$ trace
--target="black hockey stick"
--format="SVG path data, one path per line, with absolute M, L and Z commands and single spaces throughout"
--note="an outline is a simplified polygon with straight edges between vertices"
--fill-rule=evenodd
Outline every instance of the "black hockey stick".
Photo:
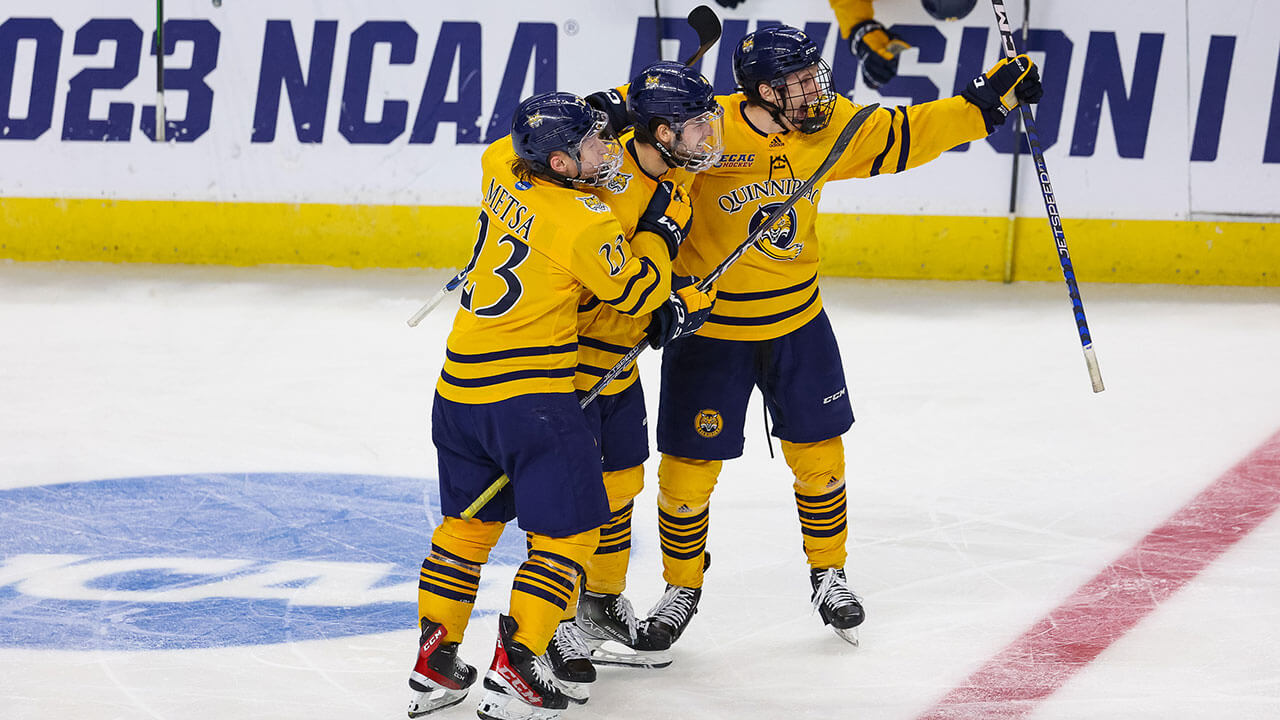
M 704 292 L 748 250 L 766 232 L 803 197 L 814 189 L 816 185 L 831 169 L 847 147 L 852 138 L 874 111 L 880 107 L 877 103 L 861 108 L 845 126 L 837 138 L 827 156 L 814 174 L 781 205 L 772 212 L 737 248 L 698 283 L 697 289 Z M 624 355 L 589 391 L 583 400 L 583 406 L 595 399 L 601 391 L 641 354 L 648 345 L 647 341 L 642 341 Z
M 704 4 L 694 8 L 688 16 L 687 21 L 697 34 L 700 44 L 698 50 L 683 63 L 689 67 L 699 60 L 720 38 L 722 31 L 721 23 L 713 10 Z M 425 304 L 407 320 L 408 327 L 415 327 L 449 294 L 465 282 L 469 269 L 465 268 L 452 278 Z
M 722 31 L 721 22 L 713 10 L 705 5 L 699 5 L 690 12 L 687 18 L 687 23 L 696 31 L 699 41 L 699 48 L 694 54 L 684 61 L 683 65 L 690 66 L 699 61 L 702 57 L 720 38 Z
M 1077 327 L 1094 393 L 1101 392 L 1105 389 L 1095 354 L 1065 237 L 1056 201 L 1031 111 L 1027 104 L 1019 103 L 1032 157 L 1035 163 L 1050 227 L 1054 236 L 1060 262 L 1074 311 Z M 991 0 L 1007 58 L 1013 58 L 1018 54 L 1008 20 L 1008 15 L 1002 0 Z

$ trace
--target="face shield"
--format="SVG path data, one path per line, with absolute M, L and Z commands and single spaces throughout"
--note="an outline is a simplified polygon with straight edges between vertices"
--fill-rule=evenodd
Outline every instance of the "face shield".
M 617 140 L 607 138 L 602 135 L 607 126 L 607 117 L 602 111 L 595 111 L 596 122 L 576 147 L 565 150 L 578 163 L 578 175 L 574 178 L 568 178 L 572 183 L 598 187 L 607 184 L 621 168 L 623 160 L 621 144 Z
M 714 109 L 690 119 L 670 126 L 675 136 L 671 149 L 672 156 L 687 170 L 697 172 L 708 169 L 720 160 L 723 151 L 724 126 L 723 121 L 724 109 L 717 105 Z
M 805 134 L 819 132 L 829 124 L 834 108 L 836 99 L 831 87 L 831 75 L 829 66 L 820 59 L 816 64 L 788 74 L 772 85 L 777 93 L 779 101 L 778 106 L 788 121 Z

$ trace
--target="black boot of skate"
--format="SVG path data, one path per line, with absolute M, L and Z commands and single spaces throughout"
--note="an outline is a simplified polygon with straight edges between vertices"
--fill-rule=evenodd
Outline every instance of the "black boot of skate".
M 811 583 L 813 590 L 811 597 L 814 607 L 819 613 L 824 623 L 831 626 L 838 636 L 855 645 L 859 644 L 856 627 L 864 621 L 865 615 L 860 599 L 849 589 L 843 568 L 812 568 L 811 573 Z
M 458 659 L 458 642 L 445 642 L 447 632 L 443 626 L 423 618 L 421 622 L 422 629 L 416 662 L 409 679 L 409 685 L 413 693 L 407 712 L 409 718 L 417 718 L 461 702 L 466 696 L 477 675 L 476 669 Z
M 518 627 L 513 617 L 502 615 L 499 619 L 499 633 L 494 657 L 483 683 L 486 692 L 477 709 L 479 717 L 489 720 L 556 720 L 569 703 L 568 697 L 555 686 L 553 671 L 545 657 L 534 655 L 531 650 L 512 638 Z
M 581 705 L 589 699 L 589 684 L 596 680 L 597 674 L 591 659 L 591 650 L 589 644 L 582 631 L 572 620 L 563 620 L 558 626 L 556 632 L 548 646 L 546 657 L 553 671 L 557 686 L 571 701 Z
M 651 611 L 644 625 L 644 630 L 655 647 L 668 648 L 679 638 L 687 627 L 692 617 L 696 613 L 701 594 L 701 588 L 692 588 L 668 584 L 665 592 Z
M 575 622 L 582 631 L 591 650 L 591 660 L 598 664 L 650 668 L 663 668 L 671 663 L 670 653 L 666 652 L 670 645 L 664 638 L 655 638 L 649 631 L 648 624 L 637 622 L 630 600 L 620 594 L 607 594 L 584 591 L 580 599 Z

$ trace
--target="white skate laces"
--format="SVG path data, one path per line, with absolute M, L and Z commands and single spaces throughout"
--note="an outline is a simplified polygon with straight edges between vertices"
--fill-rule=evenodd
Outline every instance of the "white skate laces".
M 825 604 L 833 608 L 840 607 L 853 603 L 861 605 L 861 598 L 851 591 L 839 568 L 830 568 L 817 571 L 821 576 L 821 580 L 815 589 L 812 602 L 813 608 L 812 612 L 817 612 Z
M 696 605 L 697 595 L 693 589 L 674 585 L 670 585 L 650 613 L 650 621 L 661 620 L 677 628 L 683 628 L 693 613 Z
M 582 659 L 590 660 L 591 650 L 581 630 L 574 622 L 561 622 L 558 627 L 552 639 L 559 653 L 565 660 Z

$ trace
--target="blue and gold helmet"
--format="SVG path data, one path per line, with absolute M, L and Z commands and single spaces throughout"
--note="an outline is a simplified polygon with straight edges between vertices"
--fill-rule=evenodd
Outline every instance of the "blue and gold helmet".
M 677 62 L 659 61 L 644 68 L 631 82 L 627 91 L 627 107 L 637 138 L 657 148 L 669 166 L 686 168 L 695 172 L 709 168 L 718 161 L 723 150 L 723 110 L 715 100 L 713 87 L 698 71 Z M 660 125 L 668 125 L 675 134 L 669 146 L 657 141 L 653 134 Z
M 599 136 L 606 123 L 605 114 L 590 107 L 582 98 L 567 92 L 551 92 L 533 96 L 523 101 L 516 109 L 512 123 L 512 143 L 517 156 L 525 160 L 534 173 L 555 181 L 571 184 L 602 185 L 615 175 L 621 164 L 621 153 L 615 142 L 605 141 L 606 149 L 602 162 L 594 164 L 592 172 L 580 177 L 567 177 L 555 172 L 548 163 L 552 152 L 564 152 L 582 167 L 581 150 L 584 142 Z
M 787 26 L 774 26 L 761 29 L 747 35 L 738 43 L 733 56 L 733 68 L 736 81 L 748 99 L 769 108 L 776 118 L 784 117 L 804 133 L 816 132 L 826 127 L 834 110 L 835 98 L 830 86 L 830 68 L 822 58 L 819 47 L 802 30 Z M 768 101 L 760 95 L 759 86 L 762 82 L 778 92 L 779 102 Z M 795 75 L 811 68 L 813 72 L 802 84 Z

